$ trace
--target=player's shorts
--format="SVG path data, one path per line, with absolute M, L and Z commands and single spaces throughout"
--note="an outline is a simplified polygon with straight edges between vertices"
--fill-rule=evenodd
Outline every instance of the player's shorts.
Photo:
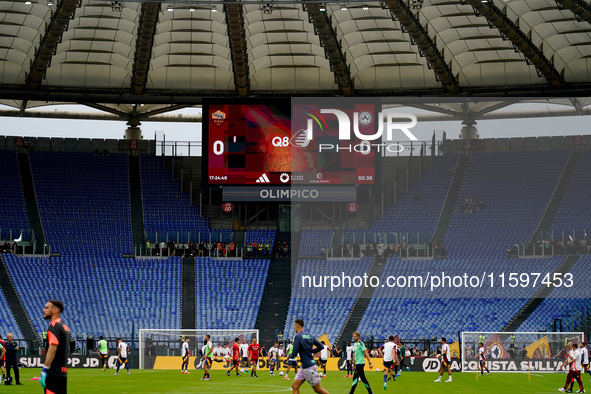
M 297 360 L 288 360 L 288 366 L 291 367 L 297 368 Z
M 0 360 L 0 367 L 4 367 L 5 365 L 5 359 L 1 359 L 3 360 Z
M 99 353 L 99 357 L 102 359 L 106 359 L 108 357 L 108 353 Z
M 182 362 L 185 363 L 183 362 L 188 362 L 189 360 L 189 355 L 187 354 L 186 356 L 182 356 Z
M 486 366 L 486 361 L 484 360 L 479 360 L 480 365 L 485 366 Z
M 46 380 L 46 387 L 44 392 L 47 394 L 67 394 L 67 376 L 63 376 L 47 375 Z
M 253 365 L 258 366 L 259 360 L 258 358 L 254 358 L 252 359 L 251 360 L 251 365 Z
M 274 359 L 269 359 L 269 363 L 270 365 L 274 365 L 276 364 L 276 360 Z
M 118 357 L 118 362 L 121 364 L 126 364 L 127 362 L 127 358 L 122 357 Z
M 450 367 L 450 361 L 443 358 L 442 357 L 441 364 L 444 368 L 446 368 Z
M 206 359 L 204 361 L 204 365 L 205 365 L 209 368 L 211 368 L 212 364 L 212 358 L 206 357 Z
M 587 363 L 583 364 L 582 363 L 583 370 L 587 370 L 589 368 L 589 364 Z
M 239 364 L 239 359 L 233 359 L 232 362 L 232 366 L 238 366 Z
M 327 364 L 327 360 L 318 359 L 318 364 L 322 367 L 323 367 Z
M 294 380 L 305 380 L 313 387 L 320 383 L 321 379 L 317 371 L 317 367 L 316 365 L 306 368 L 300 368 L 295 376 Z
M 393 361 L 384 361 L 383 364 L 384 368 L 388 369 L 392 369 L 393 365 Z
M 242 357 L 241 361 L 242 359 L 242 362 L 248 362 L 248 358 L 246 357 Z

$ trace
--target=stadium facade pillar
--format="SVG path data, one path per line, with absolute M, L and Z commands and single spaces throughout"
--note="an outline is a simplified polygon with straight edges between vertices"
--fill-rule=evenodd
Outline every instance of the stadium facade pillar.
M 138 140 L 143 139 L 142 133 L 141 132 L 141 128 L 136 126 L 129 126 L 125 131 L 125 136 L 124 136 L 126 140 Z
M 182 261 L 182 284 L 181 307 L 181 329 L 194 329 L 196 325 L 196 273 L 195 258 L 191 257 L 185 257 Z
M 478 130 L 476 126 L 474 125 L 465 125 L 467 126 L 463 126 L 460 133 L 460 137 L 462 140 L 467 139 L 478 139 L 479 137 Z

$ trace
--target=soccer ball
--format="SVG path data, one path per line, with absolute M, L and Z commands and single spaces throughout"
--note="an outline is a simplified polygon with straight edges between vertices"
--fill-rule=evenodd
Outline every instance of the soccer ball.
M 283 370 L 282 372 L 281 370 L 279 373 L 280 376 L 283 376 L 284 374 Z
M 245 370 L 244 369 L 240 369 L 240 370 L 241 373 L 245 373 Z
M 380 372 L 380 368 L 376 368 L 376 372 Z

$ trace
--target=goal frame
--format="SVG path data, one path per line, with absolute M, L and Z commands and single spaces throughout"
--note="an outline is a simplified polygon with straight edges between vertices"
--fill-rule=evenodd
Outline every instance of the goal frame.
M 239 335 L 248 332 L 256 335 L 257 342 L 259 342 L 259 329 L 154 329 L 144 328 L 139 330 L 139 335 L 138 344 L 139 350 L 138 354 L 139 358 L 139 369 L 144 369 L 144 337 L 145 339 L 144 333 L 148 332 L 156 334 L 181 333 L 187 335 L 197 336 L 200 334 L 209 334 L 213 336 L 218 335 L 227 335 L 231 338 L 234 334 Z
M 509 336 L 513 334 L 518 335 L 527 335 L 546 336 L 557 335 L 571 337 L 579 337 L 582 343 L 584 342 L 585 334 L 584 332 L 521 332 L 504 332 L 496 331 L 498 332 L 476 331 L 462 331 L 460 335 L 460 349 L 461 371 L 471 373 L 476 372 L 466 368 L 469 360 L 466 359 L 465 336 L 466 334 L 473 335 L 476 337 L 480 334 L 490 336 L 495 334 L 501 336 Z M 526 371 L 503 371 L 503 373 L 526 373 L 530 370 Z M 521 361 L 527 361 L 530 369 L 533 361 L 537 361 L 539 360 L 525 359 Z M 536 371 L 539 372 L 544 372 L 549 373 L 556 372 L 558 371 Z M 475 352 L 475 360 L 477 358 Z M 475 371 L 478 372 L 478 367 Z

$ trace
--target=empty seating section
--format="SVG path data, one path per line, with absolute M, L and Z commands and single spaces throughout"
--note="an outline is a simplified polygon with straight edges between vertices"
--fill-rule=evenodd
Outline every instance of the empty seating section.
M 264 245 L 267 241 L 270 244 L 271 248 L 274 246 L 277 232 L 276 230 L 254 229 L 256 230 L 247 230 L 245 233 L 245 243 L 252 244 L 256 242 L 258 244 L 263 243 Z
M 581 239 L 584 235 L 584 233 L 591 234 L 591 204 L 589 204 L 589 196 L 591 196 L 591 149 L 583 152 L 566 191 L 554 221 L 551 226 L 555 238 L 562 240 L 562 231 L 564 230 L 566 236 L 574 234 L 574 238 Z
M 518 331 L 529 332 L 545 330 L 552 331 L 554 319 L 561 319 L 562 325 L 564 331 L 575 331 L 579 323 L 591 316 L 591 290 L 588 286 L 591 281 L 591 272 L 588 270 L 591 265 L 591 255 L 581 255 L 570 271 L 573 275 L 573 282 L 574 286 L 570 287 L 563 286 L 554 288 L 554 289 L 518 328 Z
M 172 233 L 179 232 L 183 233 L 192 232 L 190 241 L 197 241 L 197 232 L 209 232 L 209 223 L 207 219 L 199 217 L 199 206 L 191 205 L 188 193 L 182 193 L 180 182 L 174 179 L 170 170 L 164 167 L 162 157 L 142 155 L 140 159 L 144 224 L 148 237 L 156 232 L 160 234 L 167 234 L 170 239 L 176 241 L 176 236 Z M 180 239 L 180 242 L 187 242 L 187 239 Z M 167 240 L 162 238 L 157 241 Z
M 265 285 L 270 262 L 264 259 L 250 259 L 245 261 L 237 260 L 214 260 L 207 258 L 196 258 L 196 327 L 203 329 L 254 329 Z
M 41 334 L 47 324 L 42 315 L 42 309 L 48 299 L 62 299 L 66 308 L 62 316 L 72 331 L 74 338 L 79 334 L 85 339 L 87 335 L 104 335 L 111 338 L 120 337 L 130 337 L 134 322 L 136 333 L 139 328 L 180 328 L 181 274 L 181 258 L 136 260 L 117 257 L 63 257 L 59 258 L 17 257 L 8 254 L 5 259 L 10 274 L 37 333 Z
M 0 291 L 0 332 L 5 339 L 7 333 L 12 333 L 15 339 L 22 339 L 23 336 L 10 308 L 7 303 L 4 293 Z
M 501 291 L 497 288 L 493 291 L 485 286 L 473 293 L 464 293 L 464 289 L 440 290 L 430 293 L 429 289 L 410 288 L 393 290 L 387 287 L 377 287 L 357 330 L 363 333 L 370 333 L 380 340 L 391 335 L 398 335 L 402 338 L 415 338 L 437 336 L 443 336 L 457 340 L 459 330 L 474 331 L 500 331 L 535 293 L 541 285 L 535 288 L 519 288 Z M 458 259 L 449 258 L 445 261 L 431 261 L 403 260 L 399 258 L 388 258 L 380 283 L 385 283 L 387 276 L 434 273 L 443 271 L 448 274 L 465 272 L 472 273 L 488 271 L 501 272 L 524 271 L 535 265 L 537 271 L 553 272 L 559 265 L 565 256 L 556 256 L 551 258 L 541 258 L 522 260 L 500 258 Z M 516 264 L 522 265 L 519 269 Z
M 428 242 L 433 234 L 447 195 L 447 187 L 451 182 L 459 155 L 448 155 L 434 158 L 436 161 L 434 167 L 425 171 L 421 180 L 415 181 L 411 186 L 409 192 L 401 195 L 397 205 L 387 207 L 383 218 L 375 219 L 369 231 L 357 230 L 352 230 L 346 233 L 345 242 L 352 242 L 354 233 L 356 242 L 363 243 L 363 233 L 367 233 L 366 240 L 369 244 L 374 242 L 374 233 L 409 233 L 409 242 L 415 243 L 419 232 L 419 242 Z M 383 242 L 394 243 L 396 238 L 389 234 L 387 239 L 383 238 Z M 402 242 L 401 237 L 398 242 Z
M 528 242 L 543 215 L 569 156 L 569 151 L 547 151 L 545 152 L 519 152 L 481 153 L 473 154 L 470 159 L 470 167 L 466 173 L 445 240 L 448 255 L 465 257 L 480 256 L 503 256 L 515 243 Z M 481 212 L 465 213 L 459 207 L 466 199 L 474 197 L 483 202 L 484 208 Z
M 2 213 L 0 216 L 0 240 L 7 240 L 11 238 L 18 238 L 22 229 L 23 231 L 23 239 L 30 240 L 31 238 L 22 186 L 16 152 L 10 151 L 0 150 L 0 167 L 2 171 L 0 178 L 0 205 L 2 208 Z M 9 232 L 12 228 L 12 234 Z
M 315 276 L 317 286 L 324 275 L 346 275 L 352 277 L 368 272 L 374 259 L 368 258 L 362 258 L 358 260 L 333 260 L 329 261 L 317 260 L 299 260 L 293 285 L 289 308 L 284 330 L 284 338 L 291 339 L 295 334 L 293 327 L 293 321 L 298 318 L 302 318 L 305 323 L 305 327 L 307 331 L 318 337 L 326 332 L 332 344 L 344 326 L 356 300 L 360 293 L 361 289 L 357 287 L 347 285 L 343 287 L 336 288 L 331 292 L 329 281 L 328 287 L 314 287 L 313 282 L 311 287 L 306 283 L 304 288 L 300 280 L 306 275 Z
M 51 246 L 51 251 L 66 254 L 92 255 L 94 254 L 120 256 L 126 253 L 132 253 L 132 242 L 128 160 L 127 155 L 121 154 L 113 154 L 106 156 L 87 153 L 45 152 L 30 152 L 31 164 L 41 218 L 47 242 Z
M 312 230 L 302 230 L 301 234 L 299 250 L 299 256 L 317 256 L 321 255 L 322 251 L 328 249 L 331 241 L 333 232 L 332 230 L 318 229 Z

